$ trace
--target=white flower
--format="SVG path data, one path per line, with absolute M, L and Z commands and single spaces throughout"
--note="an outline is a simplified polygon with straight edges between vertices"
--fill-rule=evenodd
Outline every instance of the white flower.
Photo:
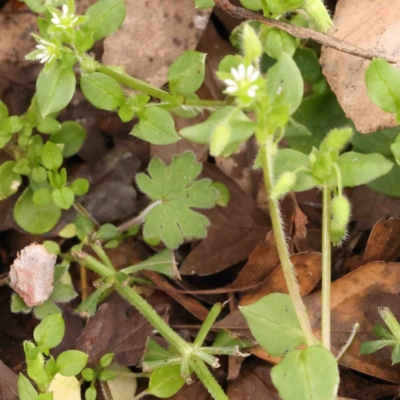
M 73 27 L 76 22 L 78 21 L 78 17 L 76 17 L 72 12 L 70 15 L 68 6 L 65 3 L 62 7 L 62 12 L 61 16 L 60 16 L 54 12 L 52 14 L 53 18 L 51 20 L 52 23 L 59 27 L 64 29 Z
M 43 39 L 39 39 L 39 44 L 35 47 L 41 52 L 36 55 L 36 59 L 40 60 L 40 63 L 51 62 L 56 56 L 57 51 L 57 47 L 54 43 L 47 41 Z
M 237 69 L 231 68 L 231 74 L 234 79 L 225 79 L 224 81 L 227 86 L 226 91 L 227 93 L 232 94 L 236 93 L 242 90 L 250 97 L 255 97 L 258 85 L 253 84 L 258 78 L 260 75 L 259 71 L 255 69 L 253 65 L 248 66 L 247 68 L 242 64 L 240 64 Z

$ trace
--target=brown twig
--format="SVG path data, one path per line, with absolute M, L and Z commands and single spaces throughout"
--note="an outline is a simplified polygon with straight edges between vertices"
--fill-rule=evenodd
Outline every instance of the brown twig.
M 362 49 L 343 40 L 318 32 L 302 27 L 293 25 L 277 20 L 264 17 L 261 15 L 232 5 L 229 0 L 215 0 L 215 4 L 227 13 L 235 18 L 250 20 L 255 20 L 267 25 L 284 31 L 300 39 L 311 39 L 325 46 L 333 48 L 339 51 L 363 58 L 371 60 L 375 58 L 381 58 L 391 63 L 395 63 L 398 61 L 390 57 L 367 50 Z

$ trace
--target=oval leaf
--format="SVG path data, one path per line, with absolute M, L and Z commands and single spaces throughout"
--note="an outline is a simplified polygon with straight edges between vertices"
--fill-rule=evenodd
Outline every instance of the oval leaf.
M 65 332 L 65 325 L 62 316 L 59 314 L 52 314 L 43 319 L 41 323 L 35 328 L 34 333 L 34 339 L 36 343 L 40 346 L 44 346 L 51 349 L 59 345 L 61 342 Z
M 79 151 L 83 144 L 86 138 L 86 132 L 84 128 L 79 124 L 72 121 L 68 121 L 61 124 L 61 128 L 58 132 L 51 135 L 50 140 L 54 143 L 63 144 L 64 146 L 62 151 L 63 157 L 69 157 L 75 154 Z
M 16 166 L 16 162 L 12 161 L 7 161 L 0 166 L 0 201 L 16 193 L 22 181 L 21 176 L 17 173 L 13 172 L 14 167 Z
M 64 376 L 74 376 L 80 373 L 86 365 L 88 357 L 85 353 L 77 350 L 69 350 L 60 354 L 57 359 L 56 362 L 57 369 L 60 374 Z

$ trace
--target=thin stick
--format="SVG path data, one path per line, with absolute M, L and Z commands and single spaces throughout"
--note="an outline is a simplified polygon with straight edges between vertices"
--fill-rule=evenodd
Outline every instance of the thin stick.
M 261 15 L 233 5 L 227 0 L 215 0 L 215 4 L 227 13 L 235 18 L 251 20 L 255 20 L 267 25 L 284 31 L 300 39 L 311 39 L 326 46 L 348 54 L 371 60 L 375 58 L 381 58 L 391 63 L 395 63 L 399 61 L 389 57 L 372 51 L 362 49 L 343 40 L 318 32 L 302 27 L 293 25 L 274 19 L 264 17 Z

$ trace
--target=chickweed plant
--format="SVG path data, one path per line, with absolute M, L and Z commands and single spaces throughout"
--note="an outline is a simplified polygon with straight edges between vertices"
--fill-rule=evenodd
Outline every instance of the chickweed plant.
M 69 180 L 63 160 L 78 152 L 86 138 L 86 131 L 75 121 L 59 122 L 57 116 L 71 101 L 78 83 L 86 99 L 97 108 L 117 113 L 123 122 L 139 119 L 130 134 L 155 145 L 167 145 L 185 138 L 196 143 L 209 145 L 211 156 L 226 157 L 235 152 L 243 142 L 255 136 L 259 151 L 254 167 L 262 169 L 276 244 L 289 294 L 271 294 L 241 310 L 254 337 L 270 356 L 281 357 L 282 361 L 272 368 L 272 380 L 283 400 L 336 400 L 339 381 L 338 361 L 330 350 L 330 320 L 331 246 L 340 246 L 346 237 L 351 208 L 343 188 L 365 184 L 388 173 L 394 164 L 380 154 L 364 154 L 346 150 L 353 134 L 352 126 L 337 126 L 307 153 L 291 148 L 279 149 L 281 140 L 310 136 L 308 129 L 294 120 L 293 115 L 302 103 L 305 81 L 311 84 L 313 93 L 320 94 L 329 89 L 319 71 L 317 53 L 286 33 L 254 21 L 243 23 L 232 33 L 232 42 L 239 51 L 222 59 L 216 74 L 225 85 L 226 101 L 200 100 L 196 94 L 204 80 L 206 55 L 196 51 L 185 51 L 168 69 L 169 92 L 126 74 L 119 66 L 104 66 L 88 53 L 95 43 L 118 30 L 125 18 L 124 0 L 99 0 L 82 15 L 76 15 L 74 0 L 24 0 L 36 14 L 40 36 L 34 35 L 37 45 L 25 58 L 43 65 L 36 83 L 36 92 L 27 111 L 22 116 L 10 116 L 5 105 L 0 102 L 0 147 L 10 158 L 0 166 L 0 198 L 4 199 L 16 193 L 24 180 L 27 184 L 14 207 L 14 218 L 20 227 L 33 234 L 42 234 L 51 230 L 59 221 L 62 211 L 74 207 L 78 215 L 74 223 L 68 225 L 59 232 L 61 238 L 77 238 L 80 242 L 65 254 L 55 242 L 47 241 L 44 246 L 61 261 L 54 267 L 53 291 L 44 301 L 28 303 L 20 292 L 13 294 L 12 307 L 13 312 L 33 312 L 42 321 L 34 331 L 34 342 L 24 342 L 28 379 L 21 373 L 18 386 L 20 399 L 53 399 L 52 383 L 59 374 L 65 377 L 80 376 L 91 385 L 85 395 L 87 399 L 96 399 L 95 381 L 113 378 L 106 372 L 113 355 L 105 355 L 97 368 L 85 368 L 88 355 L 74 350 L 65 352 L 53 359 L 49 351 L 60 343 L 64 333 L 64 326 L 57 303 L 69 301 L 77 295 L 71 286 L 68 269 L 74 261 L 100 275 L 96 290 L 77 307 L 77 312 L 87 317 L 94 315 L 98 306 L 112 291 L 116 291 L 143 315 L 170 345 L 166 350 L 150 339 L 142 364 L 150 378 L 148 388 L 134 399 L 150 394 L 168 399 L 196 374 L 214 399 L 223 400 L 228 398 L 210 370 L 219 366 L 218 355 L 240 355 L 243 342 L 218 338 L 211 347 L 204 344 L 207 334 L 221 311 L 221 304 L 214 305 L 192 344 L 185 341 L 160 317 L 134 287 L 141 283 L 136 274 L 142 270 L 154 270 L 172 279 L 177 277 L 173 251 L 185 241 L 206 237 L 209 220 L 197 210 L 221 204 L 224 188 L 208 179 L 198 179 L 202 169 L 192 152 L 175 155 L 168 166 L 158 158 L 151 159 L 147 173 L 137 174 L 136 184 L 151 200 L 150 205 L 136 218 L 118 227 L 112 224 L 97 225 L 78 201 L 90 189 L 86 179 Z M 290 191 L 303 191 L 318 187 L 323 197 L 322 233 L 322 283 L 321 338 L 315 338 L 300 292 L 284 232 L 279 201 Z M 290 23 L 326 31 L 333 23 L 321 0 L 241 0 L 244 7 Z M 138 264 L 116 271 L 103 248 L 118 246 L 127 236 L 136 234 L 142 228 L 144 237 L 165 244 L 165 250 Z M 400 81 L 400 72 L 381 60 L 374 60 L 367 73 L 367 85 L 371 98 L 386 111 L 400 115 L 398 94 L 390 93 L 382 75 Z M 202 110 L 209 110 L 212 115 L 204 122 L 176 131 L 171 113 L 190 118 Z M 398 346 L 398 333 L 388 324 L 391 332 L 381 329 L 385 337 L 379 345 L 366 345 L 365 353 L 387 345 Z M 213 7 L 213 0 L 195 0 L 199 8 Z M 392 147 L 396 160 L 400 159 L 400 144 L 396 141 Z M 123 87 L 135 90 L 135 94 L 126 96 Z M 88 246 L 94 256 L 85 251 Z

